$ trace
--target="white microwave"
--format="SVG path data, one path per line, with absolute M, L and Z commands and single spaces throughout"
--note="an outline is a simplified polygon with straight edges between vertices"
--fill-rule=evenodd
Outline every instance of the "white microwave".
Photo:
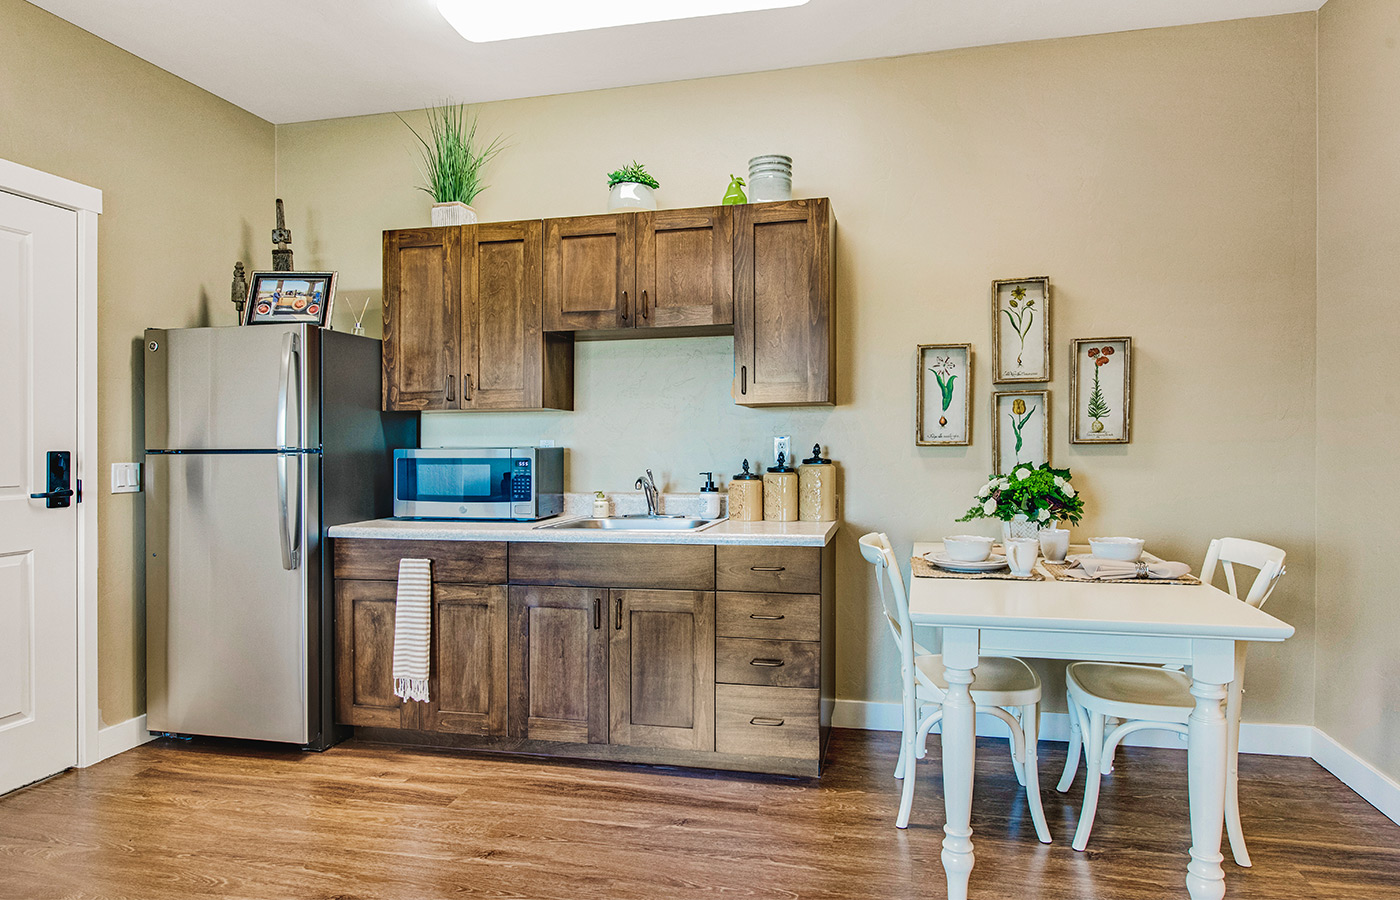
M 394 451 L 394 496 L 393 513 L 396 518 L 437 519 L 535 520 L 557 515 L 563 512 L 563 448 L 464 448 L 404 449 Z

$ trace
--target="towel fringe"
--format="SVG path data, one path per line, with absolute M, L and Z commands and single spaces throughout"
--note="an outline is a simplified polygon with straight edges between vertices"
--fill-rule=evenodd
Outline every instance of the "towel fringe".
M 428 702 L 428 679 L 410 678 L 395 678 L 394 695 L 402 699 L 423 702 Z

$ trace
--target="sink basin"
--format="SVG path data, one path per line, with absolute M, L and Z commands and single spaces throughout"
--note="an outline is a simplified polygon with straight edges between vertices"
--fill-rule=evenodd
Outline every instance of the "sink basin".
M 588 518 L 574 519 L 535 526 L 540 529 L 593 529 L 631 531 L 691 531 L 700 529 L 719 521 L 695 518 L 639 517 L 619 517 L 615 518 Z

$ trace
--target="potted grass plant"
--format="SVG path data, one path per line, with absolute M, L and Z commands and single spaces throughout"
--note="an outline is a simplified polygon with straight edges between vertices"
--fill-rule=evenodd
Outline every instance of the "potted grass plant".
M 657 206 L 654 191 L 660 187 L 656 179 L 646 172 L 645 166 L 634 161 L 629 165 L 620 168 L 608 174 L 608 183 L 610 190 L 608 211 L 645 210 L 656 210 Z
M 486 188 L 482 178 L 484 167 L 502 150 L 502 140 L 499 136 L 484 146 L 476 137 L 478 120 L 476 115 L 467 113 L 464 106 L 446 104 L 427 109 L 428 132 L 426 137 L 400 117 L 421 145 L 421 166 L 425 184 L 418 187 L 434 199 L 430 220 L 433 226 L 472 224 L 477 221 L 477 213 L 471 205 L 475 197 Z

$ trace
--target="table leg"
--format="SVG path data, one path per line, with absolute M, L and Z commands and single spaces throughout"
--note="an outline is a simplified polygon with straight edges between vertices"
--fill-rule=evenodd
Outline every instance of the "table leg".
M 971 670 L 947 667 L 945 658 L 945 678 L 949 686 L 942 705 L 943 711 L 941 738 L 945 809 L 945 819 L 942 861 L 946 874 L 949 900 L 966 900 L 969 877 L 974 864 L 974 857 L 970 822 L 975 754 L 975 707 L 970 694 L 973 675 Z
M 1220 900 L 1225 892 L 1221 845 L 1227 763 L 1227 744 L 1226 721 L 1220 705 L 1226 694 L 1226 685 L 1194 680 L 1191 691 L 1197 703 L 1188 720 L 1188 780 L 1192 843 L 1186 879 L 1187 889 L 1192 900 Z

